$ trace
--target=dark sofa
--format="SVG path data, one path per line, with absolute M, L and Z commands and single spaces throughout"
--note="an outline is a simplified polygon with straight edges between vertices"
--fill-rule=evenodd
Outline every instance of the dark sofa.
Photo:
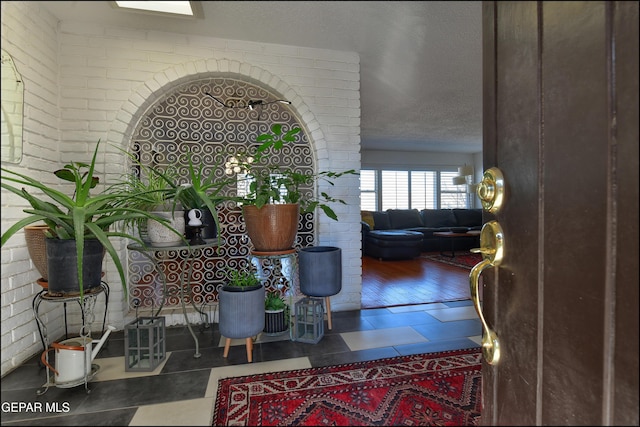
M 362 233 L 363 251 L 365 255 L 383 259 L 414 258 L 422 252 L 441 251 L 441 239 L 432 233 L 440 231 L 464 232 L 472 230 L 482 230 L 482 209 L 424 209 L 420 211 L 416 209 L 389 209 L 385 211 L 368 212 L 362 211 Z M 455 251 L 468 250 L 475 247 L 479 247 L 479 235 L 471 235 L 467 237 L 456 238 L 451 242 L 446 242 L 446 250 L 450 250 L 452 244 Z

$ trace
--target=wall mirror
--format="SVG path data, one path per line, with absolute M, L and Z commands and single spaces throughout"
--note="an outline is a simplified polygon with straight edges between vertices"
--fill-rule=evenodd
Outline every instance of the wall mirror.
M 24 84 L 21 76 L 18 72 L 12 57 L 2 48 L 1 55 L 1 103 L 2 109 L 1 148 L 1 162 L 18 163 L 22 160 L 23 135 L 23 108 Z

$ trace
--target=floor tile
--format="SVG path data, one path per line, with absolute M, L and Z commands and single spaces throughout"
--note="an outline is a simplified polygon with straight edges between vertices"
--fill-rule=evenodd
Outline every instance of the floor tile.
M 393 328 L 344 333 L 340 334 L 351 351 L 383 347 L 422 342 L 426 342 L 428 340 L 411 327 L 407 326 L 405 327 Z
M 438 322 L 434 324 L 418 325 L 414 325 L 413 328 L 424 336 L 430 341 L 441 340 L 449 340 L 455 338 L 472 336 L 481 333 L 482 327 L 479 319 L 469 319 L 465 320 Z
M 164 360 L 152 371 L 145 372 L 133 371 L 127 372 L 125 368 L 125 357 L 115 357 L 94 359 L 94 363 L 98 364 L 101 367 L 92 381 L 106 381 L 118 379 L 143 377 L 157 375 L 161 372 L 171 355 L 171 352 L 167 352 Z
M 451 308 L 456 307 L 469 306 L 473 306 L 473 302 L 469 299 L 465 299 L 467 300 L 451 301 L 444 302 L 441 304 L 443 304 L 447 307 Z
M 470 340 L 476 343 L 480 346 L 482 345 L 482 335 L 478 335 L 476 336 L 468 337 Z
M 49 416 L 41 418 L 33 418 L 23 421 L 18 421 L 6 422 L 6 418 L 3 414 L 3 420 L 2 425 L 19 426 L 127 426 L 135 414 L 137 408 L 126 408 L 122 409 L 117 409 L 106 411 L 100 411 L 75 415 L 61 415 Z
M 309 360 L 311 361 L 313 367 L 322 367 L 326 366 L 347 364 L 365 361 L 375 360 L 385 358 L 395 357 L 400 355 L 394 347 L 381 347 L 379 348 L 367 349 L 363 350 L 331 353 L 317 353 L 309 356 Z
M 434 317 L 429 315 L 430 312 L 422 311 L 412 312 L 392 313 L 384 315 L 372 316 L 368 317 L 367 321 L 377 329 L 401 327 L 402 326 L 410 326 L 424 324 L 429 324 L 440 323 Z
M 225 378 L 252 375 L 273 372 L 278 372 L 292 370 L 312 368 L 312 366 L 307 357 L 296 358 L 263 362 L 221 367 L 212 369 L 209 378 L 207 389 L 205 396 L 215 398 L 217 391 L 219 380 Z
M 292 339 L 288 330 L 286 333 L 280 335 L 274 336 L 270 336 L 263 333 L 258 334 L 254 340 L 254 344 L 259 343 L 281 341 L 286 341 Z M 246 339 L 231 339 L 231 343 L 230 346 L 246 346 Z M 220 347 L 224 347 L 226 342 L 226 337 L 221 336 L 217 344 Z
M 442 309 L 427 310 L 428 314 L 443 322 L 470 319 L 477 319 L 478 315 L 473 306 L 466 306 L 462 307 L 458 307 Z
M 416 311 L 423 311 L 433 309 L 445 309 L 449 307 L 443 303 L 432 303 L 428 304 L 422 304 L 410 305 L 402 306 L 388 307 L 388 310 L 392 313 L 400 313 Z
M 128 426 L 204 426 L 211 425 L 215 398 L 201 398 L 199 399 L 186 400 L 154 405 L 148 405 L 139 407 Z

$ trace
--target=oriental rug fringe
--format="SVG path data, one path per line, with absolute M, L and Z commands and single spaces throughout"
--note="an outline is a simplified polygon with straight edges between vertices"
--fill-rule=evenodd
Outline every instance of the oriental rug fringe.
M 227 425 L 240 426 L 372 426 L 376 425 L 393 426 L 428 426 L 479 425 L 481 405 L 481 353 L 479 348 L 398 357 L 340 365 L 220 379 L 212 423 L 215 426 Z

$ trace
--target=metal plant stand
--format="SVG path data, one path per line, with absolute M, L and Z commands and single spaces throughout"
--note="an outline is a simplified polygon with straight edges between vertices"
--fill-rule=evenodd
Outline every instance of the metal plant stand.
M 68 334 L 66 312 L 66 303 L 74 301 L 78 303 L 81 309 L 82 324 L 79 335 L 86 342 L 90 342 L 91 334 L 91 325 L 95 319 L 95 315 L 94 311 L 98 295 L 105 294 L 105 307 L 103 320 L 102 335 L 105 329 L 110 289 L 107 283 L 102 281 L 99 287 L 93 288 L 90 292 L 86 292 L 81 298 L 80 295 L 72 296 L 51 296 L 45 288 L 34 297 L 32 305 L 41 340 L 45 351 L 44 356 L 48 364 L 48 354 L 47 350 L 49 345 L 47 329 L 45 323 L 41 320 L 39 312 L 40 306 L 43 301 L 58 303 L 63 303 L 65 312 L 65 335 L 68 339 Z M 84 384 L 86 393 L 90 393 L 88 385 L 100 368 L 100 366 L 92 363 L 90 369 L 84 366 L 84 374 L 83 378 L 73 381 L 63 382 L 56 382 L 55 375 L 52 375 L 48 366 L 46 366 L 46 376 L 47 380 L 43 386 L 35 392 L 38 395 L 43 395 L 52 386 L 60 388 L 69 388 Z M 83 357 L 85 365 L 87 359 Z
M 102 281 L 100 286 L 92 289 L 91 291 L 84 294 L 85 301 L 81 300 L 80 296 L 51 296 L 46 289 L 41 290 L 34 298 L 32 302 L 32 307 L 37 325 L 40 338 L 43 346 L 43 350 L 47 350 L 48 346 L 48 335 L 46 325 L 40 318 L 39 312 L 40 306 L 43 301 L 57 303 L 63 303 L 64 309 L 65 331 L 65 338 L 69 338 L 68 334 L 67 311 L 67 303 L 75 301 L 79 304 L 81 311 L 83 328 L 86 323 L 85 316 L 90 312 L 88 308 L 91 304 L 91 313 L 96 301 L 97 296 L 104 293 L 105 297 L 105 307 L 103 319 L 102 329 L 101 333 L 104 334 L 106 323 L 106 318 L 108 310 L 109 296 L 110 289 L 107 283 Z
M 205 239 L 205 243 L 196 245 L 146 246 L 142 246 L 138 244 L 129 244 L 126 248 L 140 253 L 152 262 L 161 279 L 163 291 L 162 300 L 160 306 L 153 316 L 158 316 L 164 307 L 165 302 L 168 295 L 166 276 L 162 267 L 164 263 L 173 260 L 171 253 L 174 252 L 187 251 L 187 256 L 181 269 L 178 287 L 178 293 L 185 321 L 195 344 L 195 351 L 194 358 L 202 357 L 199 351 L 199 343 L 188 316 L 186 304 L 187 297 L 190 303 L 193 307 L 204 319 L 208 318 L 207 313 L 203 312 L 201 307 L 197 307 L 193 299 L 190 285 L 194 267 L 194 260 L 201 256 L 202 250 L 223 244 L 223 239 L 216 238 L 214 239 Z
M 255 267 L 259 277 L 265 286 L 272 277 L 276 279 L 278 283 L 276 289 L 283 297 L 287 295 L 289 310 L 289 331 L 290 339 L 294 340 L 292 324 L 295 299 L 303 296 L 300 290 L 298 280 L 298 253 L 296 249 L 286 251 L 282 251 L 277 253 L 272 253 L 252 251 L 249 256 L 249 260 Z

